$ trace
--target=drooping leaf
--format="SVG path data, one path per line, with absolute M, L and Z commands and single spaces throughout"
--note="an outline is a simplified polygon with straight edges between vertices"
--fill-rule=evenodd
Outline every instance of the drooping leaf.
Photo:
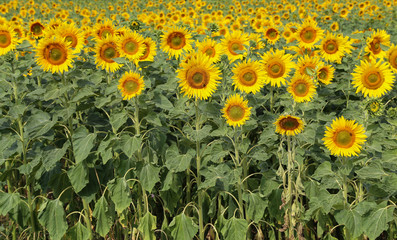
M 0 192 L 0 215 L 4 216 L 14 208 L 17 207 L 18 203 L 21 201 L 20 196 L 18 193 L 10 193 Z
M 68 228 L 65 212 L 61 201 L 58 199 L 54 200 L 50 200 L 42 207 L 40 212 L 38 216 L 38 219 L 41 225 L 45 227 L 48 232 L 49 232 L 51 239 L 57 240 L 62 238 Z
M 160 168 L 152 166 L 151 164 L 146 164 L 141 170 L 139 175 L 139 179 L 143 187 L 146 191 L 151 192 L 156 183 L 160 181 L 159 175 L 160 169 Z
M 88 228 L 83 225 L 79 220 L 76 224 L 67 231 L 66 238 L 68 240 L 86 240 L 90 238 L 90 232 Z
M 31 138 L 35 138 L 40 136 L 46 133 L 55 125 L 56 121 L 52 120 L 51 119 L 51 115 L 45 112 L 39 112 L 41 113 L 37 113 L 29 118 L 24 129 L 29 137 Z
M 175 239 L 193 239 L 196 234 L 198 231 L 198 225 L 193 222 L 192 218 L 191 218 L 187 216 L 183 213 L 177 215 L 171 222 L 169 226 L 171 230 L 171 236 Z
M 248 224 L 246 220 L 245 219 L 241 219 L 235 218 L 233 215 L 233 217 L 227 220 L 225 224 L 221 230 L 221 232 L 225 240 L 245 240 L 246 238 L 246 233 L 248 229 Z
M 68 170 L 67 174 L 72 185 L 76 193 L 80 192 L 87 184 L 89 180 L 88 173 L 88 168 L 85 162 L 84 161 L 77 163 L 77 164 Z
M 100 234 L 103 237 L 105 237 L 107 233 L 108 233 L 113 223 L 111 214 L 109 210 L 108 202 L 106 200 L 104 196 L 103 196 L 96 202 L 94 210 L 92 214 L 96 219 L 97 220 L 96 225 L 96 232 Z
M 393 220 L 393 212 L 395 207 L 393 206 L 387 206 L 387 202 L 382 202 L 384 203 L 379 204 L 376 209 L 373 210 L 369 216 L 365 218 L 363 225 L 364 233 L 368 236 L 370 240 L 375 240 L 381 233 L 389 228 L 388 223 Z
M 248 209 L 247 213 L 248 217 L 254 221 L 255 222 L 257 222 L 263 218 L 263 215 L 268 204 L 268 201 L 263 200 L 259 195 L 258 193 L 254 193 L 250 192 L 249 194 L 245 195 L 245 199 L 243 200 L 246 200 L 248 204 Z
M 144 240 L 155 240 L 156 238 L 154 232 L 154 231 L 156 228 L 156 216 L 153 216 L 150 212 L 146 212 L 146 213 L 140 220 L 139 227 L 138 225 L 138 230 L 142 233 L 143 237 Z
M 168 169 L 175 172 L 181 172 L 187 170 L 190 165 L 192 159 L 194 155 L 194 151 L 189 151 L 185 154 L 179 154 L 179 150 L 175 144 L 166 150 L 166 162 L 165 164 Z
M 128 185 L 125 179 L 123 178 L 116 178 L 108 183 L 109 190 L 111 194 L 110 195 L 111 198 L 115 205 L 116 210 L 119 214 L 120 213 L 129 206 L 132 201 Z
M 54 167 L 56 163 L 60 161 L 61 159 L 65 154 L 67 150 L 70 145 L 70 142 L 65 142 L 62 148 L 55 148 L 44 152 L 43 157 L 43 165 L 46 170 L 49 171 Z
M 362 222 L 362 218 L 360 214 L 354 209 L 344 209 L 336 214 L 335 213 L 335 218 L 339 225 L 340 224 L 345 225 L 345 226 L 347 230 L 350 234 L 352 238 L 356 238 L 362 234 L 363 232 Z
M 121 137 L 120 141 L 121 141 L 120 145 L 121 149 L 126 155 L 127 157 L 131 158 L 134 153 L 139 150 L 142 140 L 134 135 L 133 137 L 128 134 L 122 134 Z
M 94 146 L 96 138 L 96 134 L 94 133 L 89 133 L 87 129 L 83 126 L 80 126 L 74 133 L 72 137 L 73 141 L 73 149 L 76 162 L 77 164 L 85 159 L 86 159 L 89 154 L 91 150 Z

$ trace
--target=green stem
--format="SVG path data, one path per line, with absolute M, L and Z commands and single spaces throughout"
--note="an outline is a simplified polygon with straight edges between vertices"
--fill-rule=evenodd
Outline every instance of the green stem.
M 293 240 L 294 234 L 294 223 L 292 211 L 293 199 L 292 194 L 293 196 L 293 172 L 294 168 L 293 157 L 292 147 L 291 140 L 291 136 L 287 136 L 288 159 L 287 168 L 288 182 L 287 189 L 287 193 L 288 199 L 287 197 L 288 206 L 288 210 L 287 208 L 288 213 L 289 223 L 289 238 Z
M 139 111 L 139 107 L 138 96 L 136 96 L 134 100 L 134 125 L 135 129 L 136 137 L 140 137 L 140 132 L 141 134 L 140 128 Z M 137 153 L 138 155 L 138 160 L 141 161 L 142 161 L 142 157 L 141 148 L 139 148 Z
M 72 141 L 73 131 L 73 126 L 72 117 L 70 117 L 67 119 L 68 129 L 70 134 L 69 138 L 71 145 L 72 146 L 68 148 L 68 154 L 70 161 L 74 162 L 73 161 L 73 145 Z M 65 104 L 65 108 L 67 108 L 67 110 L 70 106 L 70 101 L 68 93 L 68 91 L 65 91 L 64 96 Z M 62 73 L 61 76 L 61 80 L 64 87 L 68 87 L 64 73 Z M 67 170 L 68 165 L 68 161 L 65 161 L 65 167 Z
M 274 111 L 274 88 L 273 86 L 270 86 L 270 112 L 273 113 Z
M 203 199 L 202 190 L 199 190 L 199 189 L 201 185 L 201 178 L 200 171 L 201 165 L 200 146 L 200 142 L 198 139 L 198 132 L 200 129 L 200 118 L 198 106 L 198 101 L 196 97 L 195 102 L 196 122 L 196 164 L 197 172 L 196 179 L 198 192 L 198 196 L 199 226 L 199 238 L 200 240 L 204 240 L 204 233 L 203 214 L 203 210 L 202 206 L 203 204 Z
M 12 176 L 10 173 L 7 177 L 7 184 L 8 192 L 11 193 L 13 192 L 12 180 Z M 11 161 L 6 160 L 5 163 L 5 167 L 6 171 L 10 170 L 12 168 L 10 162 Z
M 244 179 L 244 173 L 245 169 L 243 169 L 243 176 L 241 177 L 239 177 L 239 181 L 237 184 L 238 199 L 239 205 L 239 209 L 241 214 L 241 218 L 245 218 L 244 214 L 243 195 L 242 187 L 243 183 L 242 184 L 242 179 Z M 241 165 L 242 165 L 242 162 L 240 162 L 238 147 L 239 139 L 238 133 L 236 128 L 234 128 L 234 140 L 235 160 L 236 164 Z M 238 167 L 237 165 L 236 168 Z
M 91 216 L 90 212 L 91 213 L 89 205 L 83 198 L 82 200 L 84 209 L 85 215 L 84 213 L 85 219 L 85 221 L 89 230 L 89 235 L 88 239 L 92 239 L 92 227 L 91 220 Z

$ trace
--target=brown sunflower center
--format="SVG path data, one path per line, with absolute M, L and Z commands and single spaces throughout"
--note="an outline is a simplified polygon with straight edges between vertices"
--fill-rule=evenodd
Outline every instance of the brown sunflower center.
M 257 76 L 255 72 L 254 71 L 250 69 L 247 69 L 243 71 L 240 76 L 240 83 L 246 86 L 251 86 L 255 84 L 257 80 Z
M 301 38 L 303 42 L 307 43 L 311 43 L 315 41 L 317 34 L 316 35 L 316 30 L 311 27 L 306 27 L 306 28 L 302 30 L 300 34 L 300 38 Z
M 377 89 L 381 87 L 384 81 L 383 77 L 381 76 L 379 72 L 375 71 L 377 72 L 371 72 L 364 76 L 362 82 L 365 87 L 369 89 Z
M 319 73 L 318 77 L 323 80 L 326 79 L 328 74 L 327 75 L 327 70 L 323 69 L 322 68 L 319 72 Z
M 309 91 L 309 88 L 305 82 L 300 82 L 295 85 L 294 90 L 295 95 L 302 97 L 306 96 Z
M 177 50 L 181 49 L 186 45 L 186 41 L 185 36 L 183 33 L 179 32 L 174 32 L 170 34 L 167 39 L 167 43 L 170 48 Z
M 2 48 L 4 48 L 8 47 L 11 43 L 11 36 L 9 32 L 7 31 L 0 31 L 0 47 Z
M 50 44 L 44 49 L 43 54 L 44 57 L 50 64 L 55 65 L 60 65 L 64 63 L 67 59 L 67 52 L 65 48 L 61 45 L 57 43 L 54 43 Z
M 107 28 L 101 30 L 99 36 L 100 34 L 101 39 L 103 39 L 107 37 L 112 35 L 112 30 Z
M 338 147 L 347 148 L 351 147 L 354 143 L 355 139 L 355 137 L 353 133 L 347 130 L 341 130 L 335 134 L 334 139 L 335 143 Z
M 234 106 L 229 107 L 227 112 L 230 119 L 234 121 L 238 121 L 244 118 L 245 111 L 242 107 L 237 105 L 232 105 Z
M 338 50 L 338 46 L 335 40 L 327 40 L 324 45 L 324 51 L 329 54 L 332 54 L 337 52 Z
M 370 43 L 370 49 L 373 54 L 377 54 L 381 52 L 382 48 L 381 50 L 380 44 L 381 42 L 379 38 L 377 37 L 375 37 Z
M 194 69 L 189 69 L 187 72 L 187 81 L 189 85 L 191 88 L 200 89 L 205 88 L 209 81 L 209 76 L 208 72 L 203 69 L 198 69 L 192 68 Z
M 35 35 L 37 36 L 42 34 L 43 31 L 42 31 L 44 27 L 39 23 L 34 23 L 31 27 L 31 32 Z
M 285 68 L 283 63 L 278 61 L 273 61 L 275 62 L 270 62 L 268 65 L 268 71 L 267 71 L 269 76 L 273 78 L 278 78 L 283 76 L 285 72 Z
M 208 47 L 204 52 L 206 55 L 210 57 L 214 57 L 215 55 L 215 51 L 213 47 Z
M 243 50 L 243 45 L 241 43 L 237 42 L 231 42 L 229 45 L 229 52 L 233 55 L 239 55 L 234 51 L 239 50 Z
M 126 42 L 123 49 L 124 49 L 124 51 L 128 54 L 135 54 L 138 50 L 138 43 L 132 40 L 130 40 Z
M 139 84 L 137 83 L 135 79 L 130 79 L 125 81 L 123 86 L 125 90 L 128 94 L 132 94 L 138 91 L 139 87 Z
M 113 62 L 112 58 L 115 58 L 119 56 L 119 54 L 116 49 L 115 46 L 116 46 L 115 43 L 111 42 L 108 42 L 103 45 L 100 50 L 100 55 L 101 59 L 109 63 L 113 63 L 114 61 Z
M 77 44 L 77 39 L 76 37 L 72 35 L 69 35 L 65 37 L 65 41 L 69 43 L 70 45 L 70 47 L 75 48 Z
M 272 40 L 276 39 L 278 35 L 278 33 L 276 29 L 275 29 L 272 28 L 268 30 L 266 34 L 269 39 Z
M 287 130 L 294 130 L 298 128 L 299 127 L 299 123 L 297 119 L 292 117 L 287 117 L 280 120 L 280 125 L 282 129 Z

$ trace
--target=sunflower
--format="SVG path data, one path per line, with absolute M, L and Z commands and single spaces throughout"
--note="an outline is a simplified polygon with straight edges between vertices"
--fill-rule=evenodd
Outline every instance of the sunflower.
M 251 93 L 256 94 L 262 88 L 265 83 L 265 79 L 264 72 L 262 68 L 260 63 L 256 61 L 248 61 L 244 62 L 238 63 L 236 67 L 231 71 L 234 73 L 233 80 L 233 85 L 235 86 L 235 90 L 238 89 L 246 93 Z
M 110 19 L 106 19 L 103 23 L 97 23 L 95 27 L 94 28 L 94 34 L 96 38 L 96 39 L 101 40 L 109 36 L 113 36 L 115 32 L 115 27 L 114 27 L 112 22 Z
M 143 78 L 140 74 L 130 71 L 131 72 L 126 72 L 121 78 L 119 81 L 118 89 L 120 89 L 122 93 L 123 99 L 124 100 L 129 100 L 133 97 L 140 95 L 145 87 L 144 83 Z
M 333 33 L 327 32 L 326 36 L 322 41 L 320 45 L 320 53 L 323 59 L 330 62 L 335 62 L 340 64 L 342 59 L 347 51 L 345 45 L 348 44 L 347 39 L 343 38 L 343 36 L 337 36 Z
M 262 63 L 264 68 L 265 78 L 266 83 L 271 83 L 271 86 L 275 86 L 279 87 L 286 84 L 286 79 L 289 75 L 290 71 L 295 67 L 295 65 L 292 60 L 292 55 L 289 54 L 285 54 L 285 51 L 276 49 L 276 52 L 272 49 L 266 53 L 262 57 Z
M 335 32 L 339 30 L 339 23 L 337 22 L 333 22 L 331 26 L 330 27 L 333 32 Z
M 95 49 L 95 63 L 103 69 L 104 69 L 108 72 L 113 72 L 119 69 L 122 65 L 119 64 L 112 59 L 120 57 L 116 39 L 111 35 L 109 35 L 103 39 L 99 39 L 97 42 Z
M 270 44 L 274 44 L 278 41 L 280 37 L 280 33 L 278 29 L 275 27 L 271 25 L 272 26 L 268 26 L 264 31 L 264 33 L 265 37 Z
M 397 45 L 395 45 L 393 44 L 389 49 L 387 53 L 387 58 L 388 62 L 390 65 L 392 70 L 396 73 L 397 73 Z
M 313 82 L 308 76 L 296 74 L 291 80 L 287 89 L 287 90 L 292 96 L 295 102 L 306 102 L 311 101 L 316 91 L 316 87 Z
M 185 50 L 185 52 L 190 52 L 192 49 L 191 40 L 191 36 L 187 30 L 183 28 L 177 27 L 178 28 L 173 28 L 171 29 L 162 36 L 161 44 L 162 50 L 166 52 L 170 57 L 174 57 L 174 55 L 177 60 Z
M 353 85 L 357 88 L 356 93 L 361 91 L 365 97 L 380 97 L 382 96 L 392 89 L 393 84 L 394 80 L 394 75 L 387 62 L 382 63 L 382 61 L 375 62 L 373 61 L 361 61 L 361 66 L 356 66 L 354 74 L 352 72 L 353 78 Z
M 143 43 L 144 39 L 141 35 L 135 32 L 127 31 L 118 39 L 118 47 L 120 51 L 122 57 L 125 57 L 131 61 L 137 59 L 142 56 L 146 48 L 146 47 Z
M 202 99 L 206 99 L 211 96 L 216 89 L 219 82 L 220 76 L 220 70 L 216 67 L 212 65 L 212 60 L 205 54 L 199 52 L 191 57 L 186 61 L 181 62 L 180 66 L 181 68 L 177 70 L 179 81 L 179 86 L 181 87 L 181 91 L 190 98 L 192 97 Z
M 224 49 L 224 51 L 227 55 L 231 63 L 232 62 L 236 60 L 241 59 L 242 59 L 244 55 L 242 54 L 236 53 L 237 50 L 242 51 L 245 49 L 245 45 L 249 45 L 249 38 L 247 34 L 241 31 L 234 31 L 226 34 L 225 39 L 222 40 L 222 45 Z
M 390 35 L 387 34 L 385 30 L 377 30 L 372 33 L 371 37 L 367 39 L 367 44 L 365 48 L 365 52 L 369 53 L 371 57 L 375 58 L 382 58 L 386 57 L 386 52 L 382 50 L 381 45 L 388 46 L 390 46 Z
M 324 63 L 317 57 L 309 57 L 308 55 L 304 55 L 304 57 L 300 57 L 298 60 L 297 67 L 297 72 L 301 75 L 305 75 L 310 76 L 312 77 L 317 75 L 319 69 L 323 67 Z
M 330 150 L 332 155 L 341 156 L 347 156 L 349 157 L 353 155 L 356 156 L 360 153 L 363 144 L 366 140 L 367 136 L 363 133 L 365 133 L 364 127 L 353 120 L 345 120 L 343 116 L 332 121 L 331 128 L 327 126 L 323 140 L 326 147 Z
M 223 116 L 226 120 L 229 125 L 234 127 L 244 125 L 245 123 L 249 118 L 251 114 L 251 108 L 253 107 L 248 107 L 248 101 L 243 99 L 239 94 L 236 94 L 231 96 L 227 99 L 223 109 L 221 110 L 223 114 Z
M 74 48 L 73 52 L 77 54 L 80 53 L 80 52 L 84 45 L 84 35 L 74 23 L 69 24 L 65 23 L 62 23 L 61 25 L 56 28 L 55 33 L 56 34 L 66 41 L 73 50 Z
M 44 38 L 40 40 L 36 48 L 36 60 L 37 64 L 41 66 L 45 71 L 51 71 L 52 73 L 56 72 L 60 73 L 67 72 L 72 66 L 73 59 L 75 56 L 72 51 L 63 40 L 55 37 L 50 38 Z
M 39 20 L 35 21 L 34 21 L 30 24 L 29 31 L 34 38 L 40 38 L 38 37 L 43 36 L 45 27 L 44 26 Z
M 201 42 L 197 42 L 196 47 L 197 45 L 198 50 L 207 55 L 214 63 L 219 61 L 220 60 L 220 56 L 223 54 L 223 50 L 221 45 L 216 42 L 216 41 L 209 38 L 208 38 Z
M 15 49 L 17 44 L 19 43 L 19 41 L 16 36 L 16 33 L 11 25 L 7 24 L 2 24 L 4 25 L 0 25 L 0 56 L 1 56 Z
M 156 45 L 154 41 L 149 37 L 148 37 L 144 39 L 143 40 L 142 45 L 144 48 L 142 56 L 139 57 L 139 59 L 136 59 L 135 62 L 136 63 L 140 61 L 152 61 L 154 60 L 154 56 L 157 54 L 156 51 Z
M 323 36 L 323 30 L 317 26 L 317 22 L 316 21 L 309 18 L 307 18 L 300 26 L 295 34 L 295 38 L 297 39 L 299 43 L 299 47 L 304 48 L 310 48 L 308 49 L 314 48 L 314 46 Z
M 317 75 L 317 79 L 321 82 L 326 85 L 329 85 L 333 79 L 335 70 L 332 65 L 326 65 L 324 66 L 318 70 Z
M 281 115 L 274 123 L 275 126 L 276 124 L 276 133 L 289 136 L 294 136 L 302 132 L 304 128 L 304 125 L 302 120 L 298 117 L 290 115 Z

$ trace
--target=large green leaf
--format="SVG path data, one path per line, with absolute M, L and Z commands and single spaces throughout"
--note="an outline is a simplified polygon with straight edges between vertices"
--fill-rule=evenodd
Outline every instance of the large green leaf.
M 128 117 L 127 112 L 124 110 L 120 111 L 122 112 L 118 112 L 116 113 L 114 112 L 111 114 L 109 119 L 112 126 L 114 130 L 114 131 L 118 132 L 116 131 L 127 121 Z
M 83 225 L 79 220 L 76 224 L 67 231 L 66 238 L 68 240 L 86 240 L 90 238 L 90 232 L 88 228 Z
M 134 153 L 139 150 L 142 141 L 140 138 L 133 136 L 135 137 L 132 137 L 128 134 L 124 134 L 122 135 L 121 136 L 121 141 L 120 146 L 122 151 L 130 158 L 131 158 Z
M 141 170 L 139 175 L 139 179 L 143 187 L 146 191 L 151 192 L 156 183 L 160 181 L 159 175 L 160 169 L 160 168 L 155 167 L 150 164 L 146 164 Z
M 357 175 L 362 179 L 378 179 L 382 177 L 387 175 L 383 169 L 380 162 L 372 162 L 372 163 L 356 171 Z
M 85 162 L 84 161 L 77 163 L 77 164 L 68 170 L 67 174 L 74 189 L 76 193 L 80 192 L 88 183 L 89 179 L 88 174 L 88 168 Z
M 363 230 L 362 223 L 362 218 L 360 214 L 354 209 L 344 209 L 336 214 L 335 213 L 335 218 L 339 225 L 340 224 L 345 225 L 346 228 L 348 232 L 351 236 L 352 238 L 356 238 L 362 234 L 364 229 Z
M 100 234 L 103 237 L 107 236 L 106 235 L 109 231 L 113 223 L 111 213 L 110 213 L 108 204 L 104 196 L 102 196 L 96 203 L 94 208 L 93 215 L 97 220 L 96 225 L 96 232 Z
M 376 239 L 381 233 L 389 228 L 388 223 L 393 220 L 393 212 L 395 207 L 393 206 L 387 206 L 387 202 L 382 202 L 384 203 L 379 204 L 376 209 L 373 210 L 369 216 L 364 219 L 363 227 L 364 231 L 364 232 L 369 238 L 370 239 Z
M 38 216 L 38 219 L 41 225 L 45 227 L 49 233 L 52 240 L 61 239 L 66 232 L 68 227 L 64 210 L 62 203 L 59 199 L 54 200 L 48 200 L 48 202 L 41 207 L 41 210 Z
M 4 216 L 14 208 L 17 207 L 18 203 L 21 201 L 20 196 L 18 193 L 10 193 L 0 192 L 0 215 Z
M 191 161 L 195 154 L 195 151 L 191 149 L 185 154 L 179 154 L 179 150 L 175 144 L 174 144 L 169 148 L 167 149 L 166 154 L 166 162 L 165 164 L 168 169 L 175 172 L 181 172 L 187 170 L 190 165 Z
M 244 195 L 244 199 L 248 204 L 247 216 L 255 222 L 257 222 L 262 219 L 266 208 L 268 205 L 268 201 L 263 200 L 259 195 L 258 193 L 254 193 L 250 192 L 249 194 Z
M 183 213 L 177 215 L 172 221 L 169 226 L 171 230 L 171 235 L 175 240 L 184 239 L 193 239 L 196 234 L 198 231 L 198 225 L 193 222 L 192 218 L 188 217 Z
M 142 233 L 143 237 L 144 240 L 155 240 L 156 238 L 154 232 L 154 231 L 156 228 L 156 216 L 153 216 L 150 212 L 146 212 L 146 213 L 140 220 L 139 227 L 138 225 L 138 230 Z
M 51 119 L 51 115 L 45 112 L 39 112 L 29 118 L 26 124 L 24 129 L 26 130 L 27 135 L 31 138 L 39 137 L 40 136 L 46 133 L 55 125 L 56 121 L 52 120 Z
M 120 213 L 125 209 L 131 204 L 132 200 L 128 185 L 125 179 L 123 178 L 116 178 L 109 182 L 108 185 L 110 193 L 111 193 L 110 196 L 115 205 L 115 208 L 118 213 Z
M 49 171 L 54 167 L 56 163 L 60 161 L 61 159 L 65 154 L 70 144 L 69 142 L 65 142 L 62 148 L 55 148 L 44 152 L 43 157 L 43 165 L 46 170 Z
M 225 240 L 245 240 L 246 238 L 246 233 L 248 229 L 248 224 L 246 220 L 245 219 L 241 219 L 235 218 L 233 215 L 233 217 L 227 220 L 226 221 L 224 226 L 222 227 L 221 232 Z
M 86 159 L 89 154 L 91 150 L 94 146 L 96 138 L 96 134 L 94 133 L 89 133 L 87 129 L 83 126 L 80 126 L 74 133 L 72 137 L 73 141 L 73 147 L 76 163 L 78 163 Z

